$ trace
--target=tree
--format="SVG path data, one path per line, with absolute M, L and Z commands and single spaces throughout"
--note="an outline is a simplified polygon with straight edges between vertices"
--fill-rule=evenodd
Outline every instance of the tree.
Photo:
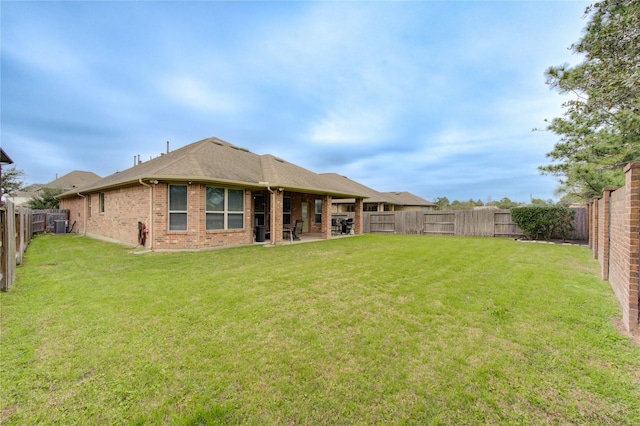
M 16 192 L 21 190 L 23 188 L 24 184 L 22 179 L 25 173 L 21 170 L 19 170 L 14 166 L 10 166 L 2 169 L 1 183 L 2 194 L 13 196 Z
M 484 204 L 482 200 L 478 199 L 477 201 L 470 198 L 468 201 L 462 201 L 454 200 L 451 204 L 450 208 L 453 210 L 471 210 L 475 208 L 475 207 L 479 207 L 484 206 Z
M 65 191 L 59 188 L 51 188 L 45 187 L 39 191 L 37 195 L 27 201 L 28 207 L 32 209 L 59 209 L 59 201 L 54 197 Z
M 445 210 L 449 208 L 450 204 L 449 200 L 446 196 L 444 197 L 440 197 L 436 198 L 434 202 L 437 206 L 438 211 L 439 210 Z
M 560 136 L 560 140 L 547 155 L 553 163 L 539 168 L 542 173 L 556 176 L 561 184 L 558 192 L 585 199 L 601 194 L 604 187 L 623 184 L 623 169 L 626 164 L 640 158 L 640 72 L 638 66 L 640 62 L 640 3 L 636 0 L 604 0 L 586 8 L 585 15 L 590 16 L 583 38 L 570 47 L 574 52 L 585 55 L 584 61 L 574 67 L 566 65 L 549 68 L 546 72 L 547 84 L 563 94 L 571 93 L 575 97 L 563 103 L 564 115 L 553 119 L 546 128 Z
M 520 202 L 516 202 L 511 200 L 507 197 L 503 197 L 502 199 L 498 201 L 494 201 L 490 203 L 487 203 L 487 205 L 492 205 L 497 207 L 500 209 L 510 209 L 514 207 L 520 206 L 523 204 Z

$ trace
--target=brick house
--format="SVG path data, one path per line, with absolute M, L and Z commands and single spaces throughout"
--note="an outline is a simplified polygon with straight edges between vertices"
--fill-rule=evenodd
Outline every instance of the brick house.
M 315 234 L 324 239 L 331 238 L 331 205 L 334 198 L 355 198 L 358 212 L 354 225 L 356 234 L 362 233 L 362 207 L 365 194 L 350 192 L 320 175 L 271 155 L 259 155 L 214 137 L 193 143 L 145 162 L 139 162 L 129 169 L 115 173 L 85 187 L 68 191 L 58 196 L 61 209 L 70 209 L 70 221 L 75 221 L 78 232 L 86 235 L 137 246 L 144 232 L 147 248 L 161 250 L 184 249 L 204 249 L 217 247 L 254 244 L 256 225 L 265 226 L 270 244 L 280 244 L 283 240 L 283 228 L 303 218 L 303 232 Z

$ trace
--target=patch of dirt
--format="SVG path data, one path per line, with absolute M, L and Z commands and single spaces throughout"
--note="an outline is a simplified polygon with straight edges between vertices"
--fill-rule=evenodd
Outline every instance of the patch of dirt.
M 588 246 L 588 241 L 580 240 L 563 240 L 559 239 L 547 240 L 531 240 L 524 238 L 515 238 L 515 241 L 530 243 L 550 244 L 571 245 Z
M 640 346 L 640 330 L 632 331 L 627 331 L 620 318 L 614 318 L 613 321 L 614 324 L 621 334 L 625 336 L 630 338 L 633 344 Z

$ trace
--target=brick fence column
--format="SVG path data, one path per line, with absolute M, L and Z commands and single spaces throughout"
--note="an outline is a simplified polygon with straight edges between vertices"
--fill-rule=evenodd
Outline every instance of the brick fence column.
M 587 205 L 587 232 L 589 240 L 589 247 L 592 251 L 594 249 L 593 244 L 593 200 L 591 200 Z
M 610 201 L 612 192 L 620 187 L 607 187 L 603 189 L 603 195 L 600 201 L 603 207 L 602 212 L 602 217 L 600 217 L 600 222 L 602 226 L 599 237 L 600 243 L 598 248 L 599 252 L 598 256 L 601 266 L 601 280 L 609 280 L 609 274 L 610 240 L 611 208 L 611 201 Z
M 629 163 L 625 169 L 626 202 L 628 219 L 629 239 L 629 285 L 628 289 L 629 293 L 629 322 L 628 329 L 637 331 L 640 327 L 639 298 L 639 281 L 640 277 L 639 273 L 640 253 L 640 162 Z
M 598 259 L 599 243 L 598 238 L 599 228 L 598 230 L 599 224 L 599 213 L 598 215 L 600 197 L 594 197 L 592 203 L 593 206 L 592 225 L 591 233 L 593 237 L 593 248 L 592 253 L 594 259 Z

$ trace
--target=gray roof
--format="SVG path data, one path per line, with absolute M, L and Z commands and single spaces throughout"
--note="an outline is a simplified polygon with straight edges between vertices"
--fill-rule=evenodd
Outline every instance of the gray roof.
M 354 191 L 359 191 L 368 196 L 364 203 L 382 203 L 403 206 L 435 206 L 436 204 L 424 199 L 409 192 L 404 191 L 400 192 L 380 192 L 361 184 L 346 177 L 335 173 L 325 173 L 322 176 L 331 181 L 336 185 L 342 185 Z M 336 200 L 337 203 L 353 203 L 355 199 Z
M 74 188 L 81 188 L 96 182 L 102 178 L 100 176 L 92 172 L 75 170 L 40 187 L 57 188 L 67 190 Z
M 416 195 L 406 191 L 399 192 L 382 192 L 390 197 L 395 201 L 394 203 L 395 205 L 414 206 L 437 206 L 437 204 L 433 203 Z
M 388 202 L 388 198 L 381 193 L 358 182 L 352 180 L 345 176 L 334 173 L 323 173 L 321 176 L 335 186 L 343 188 L 347 191 L 352 191 L 361 193 L 367 196 L 366 203 L 384 203 Z M 346 203 L 353 203 L 356 199 L 342 200 Z
M 338 198 L 343 197 L 362 197 L 367 195 L 356 191 L 346 191 L 343 187 L 333 185 L 318 174 L 271 155 L 258 155 L 244 148 L 236 146 L 218 138 L 212 137 L 185 146 L 145 162 L 140 163 L 128 169 L 113 174 L 82 188 L 82 192 L 92 192 L 134 184 L 140 181 L 159 180 L 179 182 L 193 181 L 234 185 L 250 188 L 276 187 L 294 191 L 321 194 L 328 194 Z M 69 191 L 58 196 L 62 197 L 76 195 L 78 191 Z

